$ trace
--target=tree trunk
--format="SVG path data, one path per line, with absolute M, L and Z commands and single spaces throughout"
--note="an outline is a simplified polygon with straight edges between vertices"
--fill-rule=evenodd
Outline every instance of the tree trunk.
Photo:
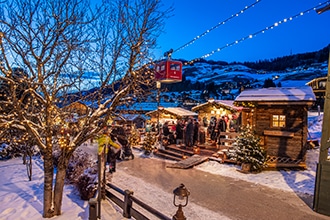
M 52 208 L 53 202 L 52 190 L 53 186 L 53 179 L 54 169 L 53 164 L 52 151 L 50 150 L 46 151 L 45 150 L 44 159 L 44 198 L 43 217 L 46 218 L 50 218 L 54 216 L 54 213 Z
M 66 171 L 70 157 L 69 155 L 65 155 L 65 156 L 62 155 L 59 159 L 59 161 L 57 169 L 55 184 L 54 191 L 54 214 L 57 215 L 61 215 L 61 210 L 63 195 L 65 179 L 66 175 Z

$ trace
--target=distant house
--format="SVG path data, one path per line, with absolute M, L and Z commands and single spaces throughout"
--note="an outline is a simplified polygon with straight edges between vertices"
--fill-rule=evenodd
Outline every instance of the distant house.
M 312 88 L 316 98 L 316 101 L 314 105 L 316 107 L 320 106 L 321 109 L 323 109 L 324 105 L 326 89 L 326 85 L 327 77 L 318 77 L 320 78 L 316 78 L 306 83 L 306 85 L 310 86 Z
M 133 125 L 137 128 L 144 128 L 145 126 L 145 122 L 147 119 L 147 117 L 143 115 L 137 114 L 124 114 L 120 116 L 122 117 L 118 117 L 114 118 L 114 122 L 119 125 L 131 126 Z
M 69 112 L 73 114 L 74 113 L 80 116 L 83 115 L 87 115 L 89 110 L 89 107 L 85 104 L 81 102 L 73 102 L 66 106 L 62 107 L 63 111 Z
M 136 103 L 129 105 L 124 105 L 118 106 L 117 110 L 121 113 L 124 114 L 145 114 L 151 111 L 156 110 L 157 110 L 158 106 L 158 105 L 164 108 L 173 107 L 177 107 L 178 105 L 178 103 L 163 102 L 158 103 L 156 102 L 136 102 Z
M 238 106 L 243 107 L 242 112 L 242 125 L 250 125 L 256 133 L 261 139 L 261 144 L 267 151 L 267 162 L 270 167 L 305 167 L 308 131 L 308 109 L 312 106 L 315 101 L 315 96 L 312 89 L 308 85 L 303 87 L 287 88 L 269 88 L 245 90 L 236 98 L 234 104 Z

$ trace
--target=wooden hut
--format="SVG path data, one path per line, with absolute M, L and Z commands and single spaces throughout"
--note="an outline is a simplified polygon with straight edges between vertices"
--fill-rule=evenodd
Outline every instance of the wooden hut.
M 308 127 L 308 109 L 313 105 L 315 98 L 312 88 L 308 86 L 303 87 L 289 88 L 268 88 L 248 90 L 244 90 L 235 100 L 234 104 L 243 107 L 242 114 L 242 125 L 250 125 L 256 133 L 261 139 L 261 145 L 267 150 L 267 162 L 269 167 L 305 167 L 307 145 Z
M 234 100 L 217 100 L 211 99 L 207 102 L 199 105 L 192 108 L 192 111 L 197 112 L 198 114 L 199 121 L 204 121 L 206 118 L 208 122 L 211 118 L 212 117 L 218 118 L 225 115 L 230 117 L 231 118 L 239 118 L 242 107 L 236 106 L 234 104 Z

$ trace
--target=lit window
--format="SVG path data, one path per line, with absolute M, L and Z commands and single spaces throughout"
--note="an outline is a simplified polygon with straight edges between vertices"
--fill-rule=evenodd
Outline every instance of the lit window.
M 285 127 L 286 125 L 286 116 L 284 115 L 273 115 L 272 121 L 273 127 Z

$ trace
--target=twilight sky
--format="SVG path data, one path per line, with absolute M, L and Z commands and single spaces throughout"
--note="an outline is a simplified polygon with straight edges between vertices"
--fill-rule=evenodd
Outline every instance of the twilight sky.
M 163 0 L 166 7 L 173 5 L 174 11 L 172 12 L 173 16 L 166 20 L 164 32 L 158 39 L 158 49 L 155 51 L 156 59 L 162 59 L 163 53 L 171 49 L 175 49 L 171 59 L 183 58 L 190 61 L 199 58 L 204 58 L 208 60 L 220 60 L 230 62 L 258 61 L 259 60 L 270 59 L 293 54 L 317 51 L 327 46 L 330 42 L 330 10 L 318 15 L 312 8 L 320 8 L 329 5 L 330 1 L 324 0 L 213 0 Z M 228 20 L 223 25 L 222 22 Z M 187 44 L 192 41 L 192 44 Z

